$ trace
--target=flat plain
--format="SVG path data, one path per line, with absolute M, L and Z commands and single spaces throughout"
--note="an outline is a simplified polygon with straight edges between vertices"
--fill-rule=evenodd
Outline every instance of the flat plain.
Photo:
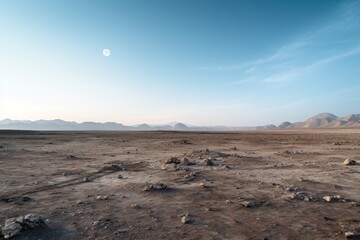
M 251 239 L 346 239 L 345 232 L 353 233 L 352 239 L 357 239 L 360 232 L 360 128 L 343 128 L 336 129 L 279 130 L 271 131 L 241 132 L 70 132 L 0 131 L 0 225 L 4 224 L 6 219 L 31 213 L 39 214 L 46 219 L 46 227 L 21 232 L 15 239 Z M 345 158 L 357 161 L 356 165 L 343 165 Z M 186 218 L 186 223 L 181 222 Z

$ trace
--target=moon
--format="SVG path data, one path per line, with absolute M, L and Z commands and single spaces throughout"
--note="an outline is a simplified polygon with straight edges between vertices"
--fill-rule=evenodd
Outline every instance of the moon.
M 111 53 L 109 49 L 103 49 L 103 52 L 102 52 L 105 57 L 111 56 L 110 55 Z

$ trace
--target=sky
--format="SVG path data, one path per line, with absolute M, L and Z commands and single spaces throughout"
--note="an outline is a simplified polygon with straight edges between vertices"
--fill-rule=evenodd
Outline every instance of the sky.
M 340 116 L 360 112 L 360 1 L 309 0 L 299 1 L 275 0 L 270 1 L 256 0 L 120 0 L 0 0 L 0 119 L 8 118 L 21 120 L 56 119 L 76 121 L 117 122 L 130 125 L 143 123 L 158 124 L 176 121 L 194 125 L 212 125 L 249 126 L 271 124 L 279 124 L 284 121 L 302 121 L 318 113 L 330 112 Z M 112 52 L 109 56 L 102 55 L 105 48 Z

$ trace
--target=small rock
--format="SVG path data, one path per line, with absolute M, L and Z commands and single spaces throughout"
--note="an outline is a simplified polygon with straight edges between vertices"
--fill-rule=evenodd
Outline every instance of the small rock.
M 167 190 L 168 188 L 168 186 L 162 183 L 156 183 L 158 184 L 150 185 L 148 186 L 143 189 L 143 191 L 147 191 L 158 190 Z
M 88 177 L 84 177 L 83 180 L 85 182 L 89 182 L 89 181 Z
M 131 204 L 131 207 L 135 209 L 139 209 L 141 207 L 137 204 Z
M 184 157 L 181 163 L 183 165 L 196 165 L 196 163 L 189 160 L 188 158 Z
M 106 195 L 99 195 L 99 197 L 98 195 L 96 199 L 99 200 L 108 200 L 108 196 Z
M 324 196 L 323 199 L 327 202 L 331 202 L 332 200 L 331 196 Z
M 214 164 L 212 160 L 212 159 L 209 158 L 204 160 L 204 164 L 207 166 L 213 166 Z
M 100 223 L 100 221 L 94 221 L 93 224 L 95 226 L 99 225 Z
M 227 204 L 231 204 L 233 202 L 230 200 L 226 200 L 225 203 Z
M 76 202 L 77 205 L 85 203 L 83 201 L 79 200 Z
M 341 201 L 339 200 L 341 200 L 341 196 L 340 195 L 337 195 L 333 196 L 324 196 L 323 199 L 324 200 L 327 202 Z
M 190 223 L 191 219 L 189 216 L 186 215 L 181 218 L 181 222 L 184 224 L 186 224 Z
M 354 235 L 354 233 L 349 231 L 347 232 L 344 233 L 344 234 L 347 239 L 352 239 Z
M 356 161 L 354 160 L 349 159 L 345 159 L 343 164 L 346 165 L 356 165 Z
M 206 186 L 205 183 L 199 183 L 199 186 L 202 188 L 208 188 L 207 184 Z
M 171 157 L 171 158 L 166 160 L 165 163 L 165 164 L 169 164 L 174 163 L 175 164 L 179 164 L 182 162 L 176 157 Z
M 118 175 L 118 179 L 123 179 L 123 176 L 122 175 Z

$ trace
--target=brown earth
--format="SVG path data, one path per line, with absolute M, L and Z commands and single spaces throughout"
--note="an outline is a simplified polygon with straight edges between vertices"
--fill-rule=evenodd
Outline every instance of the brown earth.
M 355 240 L 360 232 L 360 129 L 330 129 L 286 130 L 233 133 L 151 132 L 46 132 L 0 131 L 0 225 L 8 218 L 33 213 L 43 215 L 47 220 L 47 227 L 22 232 L 16 239 L 346 239 L 345 232 L 353 232 Z M 185 157 L 197 165 L 163 164 L 172 157 L 176 157 L 181 160 Z M 356 160 L 358 164 L 351 166 L 343 166 L 343 161 L 348 158 Z M 168 188 L 157 190 L 148 186 L 159 183 L 165 184 Z M 332 202 L 323 201 L 323 196 L 341 195 Z M 190 223 L 182 224 L 182 217 L 189 213 Z M 144 191 L 147 186 L 150 191 Z

